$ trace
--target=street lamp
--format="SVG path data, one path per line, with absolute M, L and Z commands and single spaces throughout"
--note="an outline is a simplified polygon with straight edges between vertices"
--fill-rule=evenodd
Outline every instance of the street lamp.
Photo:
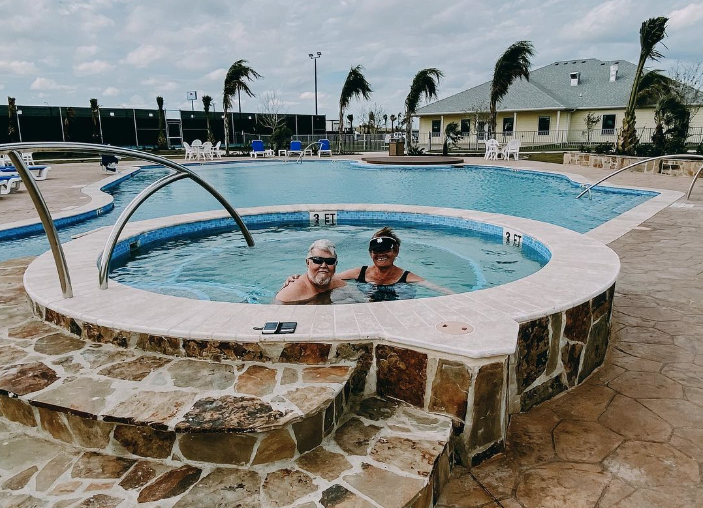
M 309 54 L 309 58 L 313 59 L 314 63 L 315 88 L 315 115 L 319 114 L 318 113 L 317 94 L 317 71 L 316 60 L 321 57 L 321 52 L 317 52 L 316 54 L 311 53 Z

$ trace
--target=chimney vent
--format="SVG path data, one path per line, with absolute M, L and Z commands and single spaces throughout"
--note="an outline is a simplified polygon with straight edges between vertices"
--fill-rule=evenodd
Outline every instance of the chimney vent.
M 576 86 L 579 84 L 580 76 L 580 72 L 571 72 L 570 75 L 570 82 L 571 86 Z
M 618 69 L 619 67 L 617 63 L 610 66 L 610 76 L 609 80 L 610 82 L 614 82 L 618 79 L 617 78 Z

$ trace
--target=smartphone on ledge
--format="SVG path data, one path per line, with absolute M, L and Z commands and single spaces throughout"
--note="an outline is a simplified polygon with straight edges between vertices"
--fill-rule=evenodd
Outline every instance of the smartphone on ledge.
M 278 332 L 280 323 L 278 322 L 266 322 L 261 331 L 262 334 L 274 334 Z
M 280 325 L 278 334 L 279 333 L 284 334 L 288 334 L 296 332 L 295 331 L 297 326 L 297 322 L 281 322 Z

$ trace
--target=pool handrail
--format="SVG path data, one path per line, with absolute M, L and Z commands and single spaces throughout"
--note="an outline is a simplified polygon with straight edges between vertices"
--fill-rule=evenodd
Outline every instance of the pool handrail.
M 317 141 L 315 141 L 306 146 L 304 150 L 302 150 L 298 157 L 296 161 L 296 163 L 301 163 L 302 165 L 302 160 L 306 151 L 309 150 L 312 146 L 321 144 Z
M 641 160 L 617 170 L 611 173 L 597 182 L 585 188 L 575 199 L 578 199 L 595 187 L 612 177 L 626 170 L 641 164 L 643 164 L 651 161 L 667 159 L 692 159 L 703 160 L 703 155 L 691 154 L 673 154 L 671 155 L 665 155 L 653 157 Z M 691 192 L 696 181 L 703 169 L 703 164 L 694 176 L 685 199 L 690 199 Z
M 66 151 L 78 151 L 101 154 L 105 153 L 140 159 L 160 164 L 176 171 L 176 174 L 170 174 L 158 180 L 142 191 L 130 202 L 117 219 L 106 244 L 100 261 L 99 282 L 101 290 L 107 288 L 107 275 L 111 256 L 120 233 L 131 216 L 144 200 L 164 186 L 183 178 L 189 178 L 200 185 L 219 201 L 236 223 L 250 247 L 254 245 L 252 236 L 238 213 L 220 193 L 211 185 L 185 166 L 166 158 L 137 150 L 97 144 L 70 142 L 21 142 L 15 143 L 0 144 L 0 154 L 8 154 L 29 192 L 47 235 L 56 265 L 62 292 L 64 298 L 71 298 L 73 293 L 70 277 L 65 257 L 55 225 L 42 194 L 24 163 L 20 154 L 21 151 L 45 152 Z

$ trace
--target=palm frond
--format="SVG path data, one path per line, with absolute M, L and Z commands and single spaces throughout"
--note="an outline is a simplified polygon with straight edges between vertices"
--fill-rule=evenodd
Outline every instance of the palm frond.
M 656 45 L 660 43 L 666 36 L 666 24 L 669 18 L 663 17 L 655 17 L 644 21 L 641 26 L 640 31 L 641 56 L 645 56 L 645 59 L 658 60 L 664 56 L 656 49 Z
M 529 70 L 531 63 L 530 59 L 535 53 L 534 47 L 530 41 L 517 41 L 509 47 L 507 49 L 496 62 L 494 69 L 493 79 L 491 83 L 490 96 L 492 102 L 497 102 L 507 94 L 509 88 L 516 79 L 520 78 L 524 78 L 529 81 Z
M 439 70 L 435 68 L 427 68 L 418 72 L 413 79 L 408 96 L 406 98 L 406 116 L 414 114 L 418 107 L 422 99 L 429 100 L 436 98 L 440 79 L 443 77 L 443 73 Z
M 347 109 L 352 99 L 362 97 L 367 101 L 369 99 L 373 90 L 363 74 L 363 65 L 358 65 L 351 68 L 344 83 L 340 97 L 339 105 L 341 110 Z
M 663 74 L 658 70 L 652 70 L 643 75 L 639 83 L 636 101 L 636 107 L 641 107 L 655 104 L 663 97 L 671 94 L 672 88 L 672 80 Z

